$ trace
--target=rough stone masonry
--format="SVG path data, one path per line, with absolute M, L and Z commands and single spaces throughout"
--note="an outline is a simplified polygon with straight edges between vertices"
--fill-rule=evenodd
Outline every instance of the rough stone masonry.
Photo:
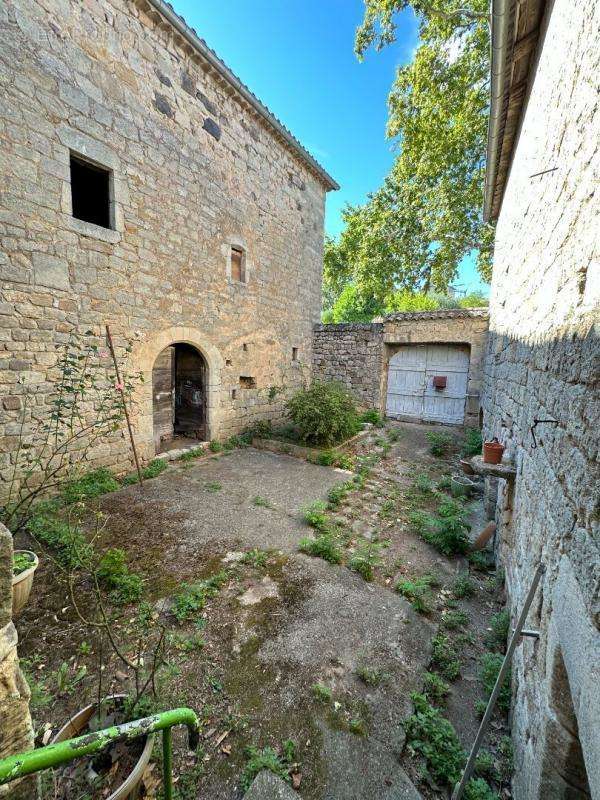
M 281 416 L 284 389 L 305 381 L 312 357 L 312 327 L 320 315 L 324 199 L 335 183 L 283 127 L 183 24 L 183 33 L 166 17 L 168 6 L 141 0 L 8 0 L 0 5 L 1 154 L 2 189 L 0 212 L 2 302 L 0 312 L 1 480 L 10 478 L 25 393 L 34 399 L 36 412 L 43 411 L 57 376 L 57 350 L 73 328 L 101 335 L 109 322 L 120 354 L 131 344 L 128 371 L 143 373 L 145 380 L 134 401 L 135 434 L 144 458 L 155 456 L 152 432 L 152 367 L 161 350 L 177 341 L 195 346 L 208 364 L 208 437 L 217 438 L 236 433 L 256 420 Z M 108 224 L 100 225 L 76 216 L 72 159 L 107 176 Z M 119 432 L 112 441 L 102 441 L 90 453 L 91 462 L 124 471 L 131 465 L 128 442 Z M 232 267 L 232 247 L 243 266 L 242 275 Z

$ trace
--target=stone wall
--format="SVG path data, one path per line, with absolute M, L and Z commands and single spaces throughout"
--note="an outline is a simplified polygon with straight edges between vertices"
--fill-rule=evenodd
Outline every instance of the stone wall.
M 518 470 L 513 491 L 501 480 L 497 501 L 498 547 L 505 568 L 513 621 L 521 606 L 539 560 L 548 567 L 526 627 L 540 629 L 540 640 L 525 639 L 517 649 L 513 666 L 513 728 L 515 751 L 514 794 L 516 800 L 592 797 L 600 797 L 600 518 L 598 502 L 600 435 L 600 270 L 597 247 L 600 117 L 595 86 L 600 69 L 597 35 L 600 25 L 600 0 L 557 0 L 552 4 L 498 222 L 490 310 L 490 335 L 485 367 L 484 432 L 503 441 Z
M 368 324 L 331 324 L 314 326 L 313 373 L 316 379 L 341 381 L 352 391 L 362 405 L 385 411 L 389 359 L 397 352 L 400 346 L 408 344 L 437 343 L 465 344 L 470 346 L 470 358 L 465 419 L 466 424 L 477 426 L 479 422 L 480 395 L 483 381 L 483 362 L 487 337 L 488 317 L 486 309 L 446 309 L 435 311 L 391 314 L 381 321 Z
M 322 381 L 338 381 L 344 384 L 356 398 L 360 405 L 366 408 L 380 408 L 380 391 L 383 357 L 382 331 L 384 326 L 380 323 L 362 324 L 352 324 L 323 324 L 315 326 L 313 342 L 313 378 Z
M 16 753 L 24 752 L 33 748 L 33 731 L 29 708 L 30 692 L 19 667 L 17 651 L 17 632 L 12 621 L 12 535 L 0 522 L 0 759 Z M 0 788 L 0 797 L 20 798 L 32 797 L 32 778 L 18 785 L 14 783 Z
M 133 417 L 143 456 L 153 457 L 151 367 L 161 347 L 184 340 L 200 349 L 209 364 L 209 435 L 214 438 L 236 433 L 257 419 L 281 416 L 283 397 L 273 387 L 294 387 L 306 380 L 312 357 L 312 328 L 320 314 L 324 200 L 329 186 L 313 168 L 175 32 L 173 27 L 144 4 L 129 0 L 6 0 L 0 7 L 1 154 L 0 251 L 0 396 L 3 407 L 0 419 L 0 479 L 9 479 L 23 395 L 28 392 L 42 413 L 56 376 L 56 351 L 73 328 L 102 336 L 104 323 L 110 323 L 119 354 L 132 345 L 127 369 L 144 372 L 145 382 L 137 394 Z M 72 215 L 70 164 L 71 151 L 110 170 L 112 230 L 81 221 Z M 120 433 L 91 452 L 92 461 L 125 471 L 131 463 L 126 439 Z M 231 245 L 244 249 L 245 281 L 233 281 L 230 262 Z M 255 388 L 240 386 L 240 375 L 254 377 Z

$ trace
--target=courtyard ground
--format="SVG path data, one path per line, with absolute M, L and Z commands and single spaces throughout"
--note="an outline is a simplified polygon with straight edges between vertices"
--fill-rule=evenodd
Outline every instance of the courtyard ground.
M 476 704 L 486 698 L 477 668 L 490 634 L 490 620 L 502 607 L 501 581 L 480 562 L 476 571 L 463 556 L 443 556 L 419 536 L 411 512 L 435 509 L 437 484 L 455 470 L 462 433 L 454 430 L 449 454 L 432 457 L 425 433 L 440 430 L 432 427 L 388 422 L 386 428 L 374 428 L 352 447 L 354 463 L 364 465 L 360 479 L 349 472 L 247 447 L 214 457 L 176 463 L 155 479 L 102 496 L 95 502 L 106 517 L 101 546 L 124 548 L 131 568 L 144 576 L 144 592 L 157 625 L 166 627 L 166 664 L 158 678 L 160 707 L 192 706 L 202 720 L 202 749 L 196 756 L 186 751 L 183 735 L 176 737 L 177 788 L 181 800 L 203 797 L 225 800 L 241 797 L 252 773 L 252 756 L 271 746 L 284 773 L 289 770 L 300 796 L 309 800 L 393 800 L 447 796 L 447 790 L 425 768 L 417 747 L 407 746 L 404 722 L 414 713 L 411 693 L 423 691 L 425 674 L 461 673 L 438 691 L 436 703 L 457 730 L 463 747 L 469 748 L 478 727 Z M 33 708 L 39 741 L 98 693 L 99 642 L 77 618 L 63 574 L 42 554 L 31 602 L 19 621 L 20 649 L 34 689 Z M 304 509 L 316 500 L 328 501 L 330 506 L 322 512 L 335 532 L 340 564 L 299 552 L 302 537 L 319 537 L 306 523 Z M 489 739 L 494 785 L 508 798 L 508 762 L 502 753 L 505 719 L 497 713 Z M 103 691 L 130 692 L 131 678 L 103 653 Z M 219 579 L 201 607 L 190 609 L 189 588 L 218 574 Z M 434 577 L 422 592 L 423 608 L 405 588 L 405 596 L 395 589 L 399 581 L 413 581 L 424 575 Z M 114 632 L 125 635 L 136 612 L 134 605 L 115 611 Z M 485 523 L 480 499 L 467 507 L 475 536 Z M 157 764 L 147 774 L 148 794 L 156 792 L 160 770 Z M 345 490 L 332 502 L 331 489 L 344 484 Z

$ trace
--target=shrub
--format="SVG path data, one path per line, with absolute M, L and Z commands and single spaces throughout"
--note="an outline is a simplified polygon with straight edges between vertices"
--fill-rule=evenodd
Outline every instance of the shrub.
M 470 780 L 465 788 L 465 792 L 464 796 L 465 800 L 498 800 L 498 795 L 491 790 L 487 782 L 481 778 L 476 778 Z
M 397 582 L 394 589 L 408 599 L 415 611 L 426 614 L 431 611 L 431 603 L 433 598 L 431 587 L 437 585 L 437 581 L 434 576 L 425 574 L 412 579 L 403 579 Z
M 56 506 L 51 503 L 41 503 L 34 507 L 34 511 L 27 524 L 27 529 L 35 539 L 50 547 L 54 552 L 56 560 L 65 568 L 71 570 L 89 566 L 93 555 L 93 548 L 88 542 L 82 530 L 70 520 L 65 521 L 56 515 Z
M 369 423 L 378 427 L 382 427 L 385 423 L 380 412 L 375 409 L 369 409 L 362 413 L 360 417 L 360 422 L 365 423 Z
M 336 457 L 335 466 L 341 469 L 351 471 L 354 469 L 354 459 L 350 455 L 342 453 Z
M 327 383 L 314 382 L 309 388 L 297 391 L 287 402 L 287 410 L 292 420 L 297 426 L 302 440 L 318 445 L 330 446 L 350 437 L 357 432 L 359 425 L 358 416 L 354 400 L 343 385 L 335 382 Z
M 375 568 L 381 565 L 382 561 L 380 555 L 381 545 L 373 542 L 366 542 L 357 549 L 348 562 L 348 567 L 352 570 L 358 573 L 367 581 L 372 581 Z
M 472 456 L 480 454 L 482 451 L 482 447 L 483 441 L 481 431 L 476 428 L 468 428 L 465 432 L 465 441 L 462 447 L 461 453 L 465 456 Z
M 484 778 L 496 779 L 496 770 L 493 755 L 487 750 L 483 749 L 479 751 L 476 759 L 475 770 L 478 775 Z
M 422 538 L 443 554 L 447 556 L 466 553 L 470 545 L 467 532 L 470 528 L 466 522 L 462 513 L 454 515 L 442 515 L 440 510 L 440 514 L 429 518 L 429 527 L 421 532 Z
M 69 504 L 94 498 L 107 493 L 113 492 L 121 488 L 120 485 L 110 471 L 106 467 L 101 467 L 84 475 L 77 479 L 67 482 L 63 487 L 61 491 L 61 497 L 65 503 Z
M 466 597 L 470 597 L 474 595 L 476 590 L 476 585 L 470 577 L 466 576 L 459 576 L 454 582 L 452 588 L 453 596 L 458 599 L 462 599 Z
M 431 480 L 427 474 L 421 473 L 416 478 L 413 484 L 413 489 L 423 494 L 431 494 L 433 490 L 433 484 Z
M 480 676 L 488 698 L 492 692 L 503 662 L 504 658 L 501 654 L 495 653 L 484 653 L 480 658 Z M 511 684 L 510 669 L 501 688 L 497 700 L 497 705 L 502 711 L 506 712 L 510 709 L 511 695 Z
M 339 564 L 342 560 L 342 552 L 331 534 L 322 534 L 314 539 L 306 537 L 302 539 L 299 544 L 300 551 L 312 556 L 321 558 L 333 564 Z
M 319 465 L 326 466 L 331 466 L 335 463 L 336 459 L 336 455 L 330 450 L 326 450 L 321 452 L 316 455 L 315 459 L 315 463 Z
M 459 780 L 466 758 L 455 731 L 450 722 L 443 717 L 439 710 L 430 705 L 427 699 L 423 694 L 413 693 L 411 697 L 415 707 L 415 713 L 404 722 L 408 745 L 424 757 L 428 771 L 435 780 L 441 783 L 452 785 Z
M 459 610 L 448 610 L 443 613 L 442 618 L 442 623 L 443 627 L 449 630 L 455 630 L 468 624 L 469 620 L 468 614 L 466 612 Z
M 450 681 L 456 680 L 460 674 L 460 663 L 455 650 L 448 637 L 442 634 L 438 634 L 433 640 L 432 663 L 438 670 L 443 677 Z
M 437 673 L 429 672 L 425 672 L 424 677 L 424 693 L 428 699 L 433 703 L 442 704 L 449 692 L 450 686 Z
M 431 431 L 426 433 L 426 437 L 429 443 L 430 447 L 429 446 L 430 453 L 437 457 L 444 456 L 448 452 L 452 442 L 452 438 L 448 433 L 436 432 Z
M 217 453 L 222 451 L 223 449 L 223 445 L 219 442 L 215 440 L 211 440 L 209 444 L 209 450 L 213 453 Z

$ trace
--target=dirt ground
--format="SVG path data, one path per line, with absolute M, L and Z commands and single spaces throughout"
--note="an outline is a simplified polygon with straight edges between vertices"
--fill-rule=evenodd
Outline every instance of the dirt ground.
M 312 532 L 303 519 L 303 508 L 352 476 L 350 472 L 250 448 L 174 465 L 157 478 L 99 498 L 96 506 L 108 517 L 100 546 L 125 548 L 131 569 L 143 575 L 145 595 L 167 635 L 166 664 L 159 676 L 159 706 L 166 708 L 184 705 L 194 708 L 202 721 L 202 748 L 196 755 L 187 751 L 183 734 L 175 735 L 179 800 L 240 798 L 249 747 L 271 747 L 280 754 L 290 739 L 294 744 L 294 780 L 300 796 L 309 800 L 397 800 L 447 796 L 445 790 L 422 778 L 422 762 L 405 745 L 403 722 L 412 712 L 411 692 L 420 691 L 432 655 L 432 642 L 449 607 L 468 613 L 468 623 L 459 630 L 444 631 L 460 652 L 461 675 L 452 685 L 443 711 L 468 749 L 479 726 L 474 704 L 485 697 L 477 671 L 491 616 L 503 606 L 500 583 L 490 572 L 473 570 L 465 558 L 443 556 L 418 537 L 409 520 L 417 475 L 434 481 L 456 471 L 461 430 L 451 431 L 455 445 L 448 456 L 438 459 L 429 453 L 426 433 L 436 427 L 387 422 L 386 429 L 374 428 L 352 447 L 352 456 L 372 458 L 371 471 L 362 486 L 356 486 L 328 516 L 344 531 L 344 562 L 336 564 L 298 552 L 299 540 Z M 42 553 L 31 600 L 18 622 L 21 655 L 33 688 L 32 704 L 39 744 L 77 709 L 98 696 L 99 638 L 81 623 L 73 608 L 65 579 L 48 554 Z M 226 578 L 201 611 L 178 623 L 173 614 L 173 598 L 183 587 L 225 570 Z M 438 579 L 429 613 L 419 613 L 393 588 L 400 578 L 433 573 Z M 361 542 L 383 543 L 372 582 L 346 566 Z M 131 676 L 108 655 L 103 647 L 102 691 L 130 692 Z M 457 577 L 470 573 L 475 591 L 472 596 L 453 600 L 451 586 Z M 136 607 L 114 609 L 114 633 L 125 635 Z M 494 754 L 506 730 L 506 720 L 497 712 L 487 744 Z M 485 523 L 480 498 L 470 505 L 474 539 Z M 147 773 L 147 794 L 154 797 L 160 771 L 158 763 Z M 510 797 L 506 782 L 498 784 L 503 797 Z M 365 673 L 377 674 L 378 681 L 364 681 Z M 80 586 L 81 600 L 85 606 L 86 586 Z

